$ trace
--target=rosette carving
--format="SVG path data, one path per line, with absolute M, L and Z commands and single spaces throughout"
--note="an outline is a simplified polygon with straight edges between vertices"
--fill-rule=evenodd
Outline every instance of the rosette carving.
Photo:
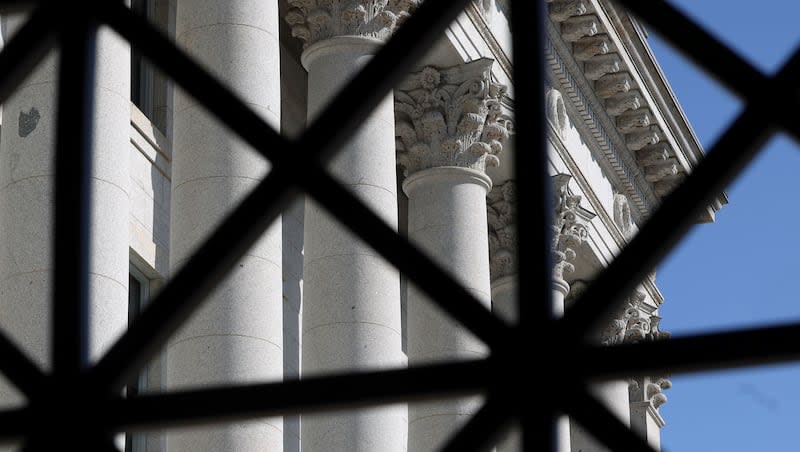
M 288 0 L 289 8 L 285 19 L 290 26 L 292 35 L 302 40 L 305 46 L 336 36 L 362 36 L 386 39 L 409 15 L 422 0 Z
M 398 162 L 404 169 L 407 175 L 428 168 L 448 166 L 456 166 L 484 171 L 487 166 L 499 165 L 498 157 L 509 134 L 510 120 L 502 112 L 501 99 L 507 87 L 491 80 L 491 68 L 493 60 L 483 58 L 451 68 L 440 69 L 429 66 L 409 77 L 395 92 L 396 132 L 398 139 Z
M 487 196 L 487 213 L 489 234 L 490 268 L 492 280 L 511 275 L 516 273 L 516 258 L 515 254 L 516 244 L 516 216 L 515 183 L 510 180 L 502 184 L 493 187 Z

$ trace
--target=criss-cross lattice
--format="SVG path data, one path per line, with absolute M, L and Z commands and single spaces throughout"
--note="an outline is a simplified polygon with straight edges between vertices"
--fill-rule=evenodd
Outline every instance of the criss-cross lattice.
M 116 1 L 88 0 L 80 2 L 1 0 L 2 13 L 36 5 L 29 19 L 0 54 L 0 103 L 8 98 L 18 84 L 57 44 L 60 50 L 57 141 L 52 373 L 44 373 L 0 333 L 0 371 L 28 398 L 28 405 L 0 412 L 0 439 L 24 438 L 26 450 L 49 450 L 69 442 L 88 450 L 115 450 L 111 436 L 123 430 L 226 421 L 457 395 L 485 394 L 486 404 L 444 445 L 444 450 L 459 451 L 487 448 L 511 420 L 521 425 L 525 451 L 555 450 L 555 415 L 566 413 L 612 450 L 653 450 L 588 393 L 586 382 L 654 372 L 689 372 L 800 359 L 800 324 L 675 338 L 664 341 L 605 347 L 590 345 L 584 338 L 686 233 L 697 213 L 743 169 L 779 127 L 800 140 L 797 87 L 792 85 L 800 70 L 800 51 L 795 54 L 777 75 L 768 78 L 663 0 L 617 0 L 678 46 L 689 57 L 747 102 L 747 107 L 683 184 L 670 194 L 637 235 L 560 320 L 550 313 L 549 186 L 544 143 L 541 4 L 528 0 L 511 0 L 517 135 L 518 236 L 520 323 L 515 328 L 500 321 L 427 257 L 403 239 L 328 174 L 323 168 L 361 122 L 462 10 L 469 0 L 427 0 L 297 140 L 287 141 L 150 24 Z M 171 333 L 184 322 L 279 213 L 301 192 L 307 193 L 426 292 L 435 303 L 491 347 L 489 358 L 400 369 L 149 395 L 126 399 L 119 394 L 126 381 L 159 351 Z M 95 34 L 99 25 L 109 25 L 272 164 L 272 170 L 211 235 L 181 271 L 174 276 L 136 322 L 95 365 L 89 365 L 87 354 L 89 171 Z M 545 354 L 562 357 L 542 371 L 525 370 L 527 361 L 545 362 Z M 73 424 L 78 406 L 86 417 Z M 363 86 L 374 87 L 365 96 Z

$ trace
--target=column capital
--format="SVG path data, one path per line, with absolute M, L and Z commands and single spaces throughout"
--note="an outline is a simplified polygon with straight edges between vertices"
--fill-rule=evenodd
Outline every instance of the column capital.
M 516 273 L 516 248 L 517 244 L 516 227 L 516 211 L 515 184 L 512 179 L 502 184 L 494 186 L 487 196 L 487 214 L 489 234 L 488 235 L 489 243 L 491 280 L 495 281 L 503 277 L 510 276 Z
M 375 38 L 383 40 L 389 37 L 394 31 L 409 15 L 421 0 L 288 0 L 289 8 L 284 20 L 290 25 L 292 35 L 302 40 L 305 47 L 323 40 L 340 36 L 359 36 Z
M 407 175 L 424 169 L 447 166 L 469 168 L 484 172 L 487 166 L 495 166 L 499 164 L 498 156 L 509 133 L 510 120 L 502 111 L 500 100 L 506 90 L 505 86 L 491 80 L 492 59 L 482 58 L 471 62 L 444 69 L 428 66 L 421 71 L 410 75 L 395 91 L 396 129 L 398 140 L 398 162 L 404 169 Z
M 553 186 L 554 208 L 552 247 L 554 262 L 553 278 L 557 281 L 564 281 L 564 273 L 571 273 L 574 269 L 572 262 L 576 256 L 576 250 L 589 236 L 587 222 L 596 215 L 580 207 L 581 196 L 570 194 L 568 184 L 572 176 L 568 174 L 559 174 L 552 176 Z

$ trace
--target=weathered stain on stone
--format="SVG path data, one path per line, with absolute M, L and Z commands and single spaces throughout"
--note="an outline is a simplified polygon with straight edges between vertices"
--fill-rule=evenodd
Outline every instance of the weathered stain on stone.
M 28 112 L 20 111 L 19 120 L 19 128 L 18 132 L 20 137 L 25 137 L 35 130 L 38 124 L 40 117 L 41 117 L 39 111 L 35 107 L 31 107 L 31 108 Z

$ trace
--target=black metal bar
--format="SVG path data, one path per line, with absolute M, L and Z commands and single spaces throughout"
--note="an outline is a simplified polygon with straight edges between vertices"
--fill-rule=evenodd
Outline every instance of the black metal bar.
M 622 423 L 619 419 L 584 388 L 577 387 L 571 391 L 564 391 L 563 395 L 566 402 L 566 410 L 568 415 L 583 426 L 597 440 L 613 451 L 638 452 L 656 452 L 646 441 Z
M 112 393 L 120 389 L 161 349 L 175 329 L 197 309 L 205 296 L 211 292 L 238 260 L 261 236 L 263 232 L 289 203 L 293 195 L 291 176 L 285 171 L 274 171 L 255 188 L 203 243 L 181 269 L 148 305 L 136 322 L 112 346 L 91 370 L 91 387 L 108 387 Z
M 0 55 L 0 102 L 4 102 L 25 78 L 44 58 L 56 43 L 56 17 L 49 8 L 37 8 L 27 21 L 4 46 Z
M 512 2 L 512 43 L 514 52 L 515 140 L 514 169 L 517 199 L 517 230 L 524 233 L 517 233 L 518 285 L 518 308 L 522 327 L 531 334 L 544 333 L 541 329 L 553 319 L 552 292 L 551 221 L 552 213 L 551 180 L 547 172 L 548 162 L 544 113 L 544 93 L 543 54 L 544 44 L 542 1 L 517 0 Z
M 685 55 L 722 85 L 747 101 L 750 106 L 760 106 L 764 115 L 770 117 L 774 123 L 786 129 L 796 140 L 800 141 L 800 125 L 796 119 L 797 104 L 800 103 L 800 96 L 796 91 L 796 78 L 786 77 L 779 81 L 776 77 L 771 80 L 759 70 L 677 9 L 664 0 L 657 0 L 645 2 L 633 0 L 616 0 L 662 34 Z M 794 61 L 796 55 L 789 60 Z M 785 67 L 781 72 L 787 72 Z
M 441 452 L 485 451 L 491 450 L 501 436 L 510 419 L 510 413 L 502 403 L 490 397 L 479 410 L 454 434 L 448 439 L 446 444 L 441 448 Z
M 752 100 L 745 111 L 737 118 L 685 181 L 670 194 L 638 233 L 613 262 L 596 279 L 581 298 L 575 302 L 562 323 L 565 328 L 559 330 L 567 334 L 567 340 L 576 340 L 591 334 L 590 326 L 605 321 L 623 296 L 629 292 L 673 248 L 692 226 L 693 220 L 703 207 L 709 203 L 715 194 L 721 192 L 746 166 L 772 134 L 773 123 L 795 123 L 789 130 L 793 135 L 799 118 L 796 107 L 787 107 L 779 93 L 787 83 L 795 80 L 800 74 L 800 48 L 796 48 L 790 59 L 777 74 L 766 82 L 764 95 Z M 798 89 L 794 88 L 790 91 L 796 93 Z
M 326 172 L 317 170 L 303 179 L 305 190 L 355 233 L 366 243 L 379 250 L 384 257 L 429 295 L 434 303 L 463 325 L 492 348 L 500 345 L 509 335 L 510 330 L 503 321 L 494 315 L 448 273 L 443 272 L 437 264 L 396 232 Z
M 646 22 L 676 46 L 684 54 L 724 86 L 743 97 L 751 97 L 746 94 L 758 91 L 766 77 L 756 68 L 676 8 L 664 0 L 652 0 L 645 2 L 634 0 L 615 0 L 620 4 Z
M 24 12 L 29 10 L 41 3 L 36 0 L 0 0 L 0 14 L 5 15 L 15 14 Z
M 110 400 L 105 411 L 110 424 L 122 430 L 221 422 L 289 414 L 340 410 L 449 396 L 464 396 L 477 394 L 484 391 L 494 372 L 488 361 L 458 362 L 400 369 L 314 377 L 282 382 L 211 388 L 162 394 L 143 394 L 136 398 Z
M 53 312 L 52 355 L 53 370 L 56 375 L 75 377 L 88 363 L 88 291 L 91 170 L 92 166 L 91 149 L 94 96 L 96 27 L 77 14 L 68 28 L 64 28 L 60 40 L 59 78 L 55 162 L 55 205 L 54 228 Z
M 796 324 L 672 338 L 667 340 L 609 347 L 589 346 L 570 352 L 574 363 L 581 363 L 572 372 L 588 379 L 608 379 L 628 377 L 635 375 L 663 373 L 678 374 L 786 363 L 800 360 L 800 322 Z
M 541 401 L 537 401 L 535 397 L 528 397 L 528 402 L 527 407 L 520 416 L 521 446 L 521 450 L 525 452 L 554 451 L 560 450 L 556 435 L 556 426 L 557 418 L 555 413 L 552 408 L 553 396 L 540 393 L 545 400 Z M 535 389 L 529 389 L 530 392 L 535 391 Z M 536 389 L 541 386 L 535 385 Z M 534 406 L 536 409 L 529 409 Z
M 670 194 L 637 234 L 611 263 L 595 279 L 559 322 L 561 326 L 556 328 L 566 341 L 580 341 L 593 333 L 592 327 L 610 319 L 614 308 L 621 303 L 621 298 L 631 291 L 667 254 L 689 230 L 703 208 L 709 204 L 712 198 L 742 171 L 772 134 L 764 116 L 747 109 L 732 124 L 719 140 L 712 150 L 686 179 Z
M 30 427 L 32 423 L 31 412 L 28 406 L 20 408 L 12 408 L 0 411 L 0 443 L 7 443 L 13 440 L 21 440 L 25 433 Z
M 243 102 L 236 94 L 183 51 L 171 40 L 145 18 L 136 14 L 119 2 L 99 1 L 97 12 L 99 19 L 104 21 L 124 38 L 166 76 L 172 77 L 175 84 L 192 96 L 212 115 L 257 151 L 271 161 L 274 169 L 286 164 L 286 159 L 291 153 L 289 142 Z

